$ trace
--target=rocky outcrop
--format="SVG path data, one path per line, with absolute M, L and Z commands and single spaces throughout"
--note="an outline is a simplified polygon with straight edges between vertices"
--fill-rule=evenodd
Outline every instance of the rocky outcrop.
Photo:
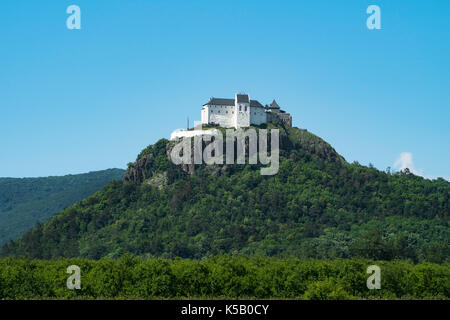
M 174 147 L 179 142 L 176 140 L 166 141 L 159 141 L 155 147 L 150 146 L 144 150 L 135 162 L 130 164 L 124 176 L 123 181 L 131 181 L 135 183 L 141 183 L 153 177 L 156 173 L 168 170 L 182 171 L 189 174 L 194 174 L 199 166 L 193 164 L 193 157 L 194 153 L 192 149 L 192 164 L 173 165 L 170 160 L 170 155 Z M 335 163 L 344 163 L 345 159 L 341 156 L 324 140 L 305 130 L 280 126 L 280 156 L 287 158 L 298 158 L 304 156 L 312 157 L 326 162 Z M 225 165 L 218 165 L 208 166 L 204 169 L 207 173 L 215 176 L 219 176 L 224 174 L 229 166 Z M 246 142 L 247 152 L 248 155 L 248 142 Z
M 332 163 L 344 163 L 345 159 L 339 154 L 336 151 L 331 145 L 319 137 L 311 133 L 306 130 L 295 128 L 289 128 L 281 134 L 280 141 L 280 149 L 289 152 L 293 150 L 301 151 L 307 154 L 318 158 L 324 161 Z
M 123 180 L 124 181 L 126 182 L 131 181 L 137 183 L 141 183 L 146 179 L 148 178 L 147 168 L 148 168 L 150 161 L 149 161 L 153 156 L 153 154 L 149 154 L 139 159 L 135 162 L 131 164 L 130 164 L 124 175 Z

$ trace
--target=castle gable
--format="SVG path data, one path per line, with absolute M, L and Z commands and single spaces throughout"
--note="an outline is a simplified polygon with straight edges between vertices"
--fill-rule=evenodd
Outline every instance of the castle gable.
M 236 94 L 236 99 L 238 103 L 250 103 L 250 100 L 249 95 L 245 94 Z

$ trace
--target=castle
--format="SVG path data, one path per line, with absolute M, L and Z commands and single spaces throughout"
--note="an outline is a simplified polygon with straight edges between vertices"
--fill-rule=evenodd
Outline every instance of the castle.
M 249 94 L 235 94 L 235 99 L 211 98 L 208 102 L 203 105 L 201 113 L 201 123 L 203 124 L 216 125 L 227 128 L 232 127 L 237 128 L 244 127 L 248 127 L 251 125 L 259 125 L 271 122 L 281 122 L 287 126 L 292 127 L 292 116 L 281 109 L 274 99 L 271 105 L 265 107 L 256 100 L 251 100 Z
M 251 100 L 249 94 L 235 94 L 235 99 L 214 98 L 213 96 L 208 102 L 203 105 L 201 112 L 201 125 L 215 125 L 226 128 L 235 128 L 248 127 L 252 125 L 259 125 L 267 123 L 283 123 L 285 126 L 292 127 L 292 116 L 281 109 L 275 100 L 268 106 L 264 106 L 256 100 Z M 170 140 L 186 137 L 192 137 L 197 135 L 214 134 L 218 133 L 217 129 L 202 130 L 197 127 L 193 129 L 183 130 L 175 130 L 171 135 Z

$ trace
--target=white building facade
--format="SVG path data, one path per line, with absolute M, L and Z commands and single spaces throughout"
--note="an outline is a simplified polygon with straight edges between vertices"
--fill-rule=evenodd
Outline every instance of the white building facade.
M 251 100 L 248 94 L 236 94 L 234 99 L 215 98 L 211 98 L 207 103 L 203 105 L 201 112 L 201 124 L 216 125 L 225 128 L 233 128 L 248 127 L 252 125 L 261 125 L 269 122 L 276 123 L 283 123 L 285 126 L 292 127 L 292 118 L 290 114 L 282 110 L 275 100 L 268 106 L 264 106 L 256 100 Z M 195 128 L 179 129 L 174 131 L 169 139 L 173 140 L 181 138 L 192 137 L 199 135 L 214 135 L 221 132 L 215 129 L 204 130 L 196 125 Z
M 234 99 L 212 98 L 207 103 L 203 105 L 201 113 L 201 120 L 202 124 L 207 124 L 218 125 L 225 128 L 230 127 L 238 128 L 241 127 L 248 127 L 251 125 L 259 125 L 267 123 L 267 115 L 266 108 L 256 100 L 251 100 L 248 94 L 236 94 Z

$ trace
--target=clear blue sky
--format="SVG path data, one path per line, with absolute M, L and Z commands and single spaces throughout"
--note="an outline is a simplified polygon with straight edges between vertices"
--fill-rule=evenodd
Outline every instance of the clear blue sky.
M 1 0 L 0 8 L 0 176 L 17 177 L 59 175 L 118 167 L 125 168 L 144 147 L 186 125 L 186 117 L 199 121 L 201 105 L 211 97 L 233 97 L 235 92 L 246 92 L 264 104 L 276 99 L 281 107 L 292 114 L 294 126 L 305 128 L 325 139 L 350 162 L 371 163 L 381 170 L 393 165 L 403 152 L 408 154 L 416 170 L 427 177 L 450 177 L 450 1 L 401 0 L 289 1 L 193 1 L 107 1 Z M 380 5 L 382 30 L 368 30 L 366 8 L 371 4 Z M 68 30 L 66 8 L 73 3 L 81 7 L 81 30 Z

